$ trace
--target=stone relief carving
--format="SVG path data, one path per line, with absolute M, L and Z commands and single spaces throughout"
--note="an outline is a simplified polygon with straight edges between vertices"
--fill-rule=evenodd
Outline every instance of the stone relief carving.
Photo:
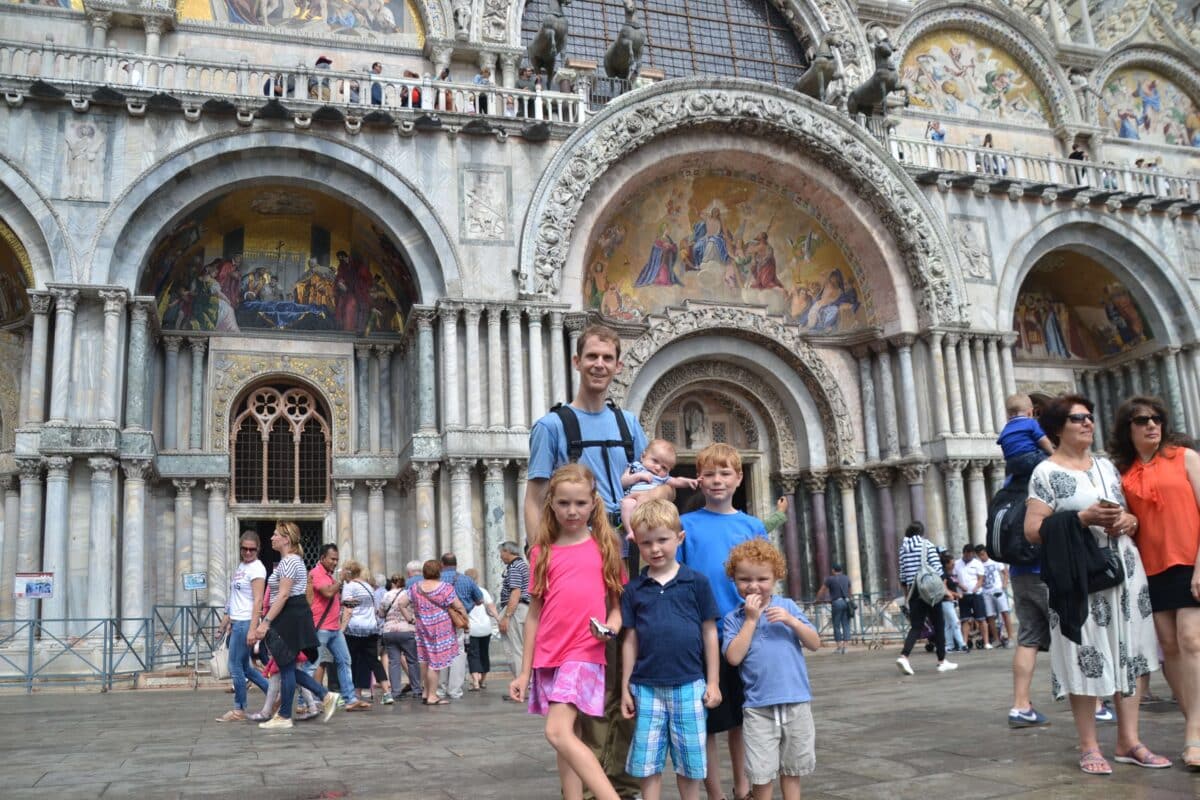
M 511 216 L 511 174 L 508 167 L 489 167 L 470 165 L 460 168 L 460 241 L 466 243 L 489 244 L 510 244 L 512 235 Z
M 610 105 L 558 152 L 541 181 L 525 228 L 519 272 L 520 288 L 524 294 L 557 301 L 570 240 L 581 206 L 592 186 L 612 165 L 652 139 L 715 121 L 738 123 L 743 133 L 783 134 L 799 142 L 802 148 L 848 181 L 871 206 L 897 243 L 918 298 L 918 306 L 924 325 L 963 321 L 966 308 L 961 285 L 953 267 L 953 254 L 949 237 L 906 174 L 861 127 L 814 102 L 784 89 L 732 78 L 671 82 L 644 90 L 628 102 Z
M 104 188 L 105 152 L 108 137 L 106 127 L 89 116 L 79 120 L 67 121 L 64 139 L 66 147 L 66 168 L 63 181 L 63 195 L 65 199 L 104 200 Z
M 472 14 L 472 0 L 452 0 L 452 12 L 455 28 L 455 38 L 460 41 L 466 41 L 469 39 Z
M 508 0 L 484 0 L 481 24 L 483 41 L 492 42 L 505 42 L 508 37 L 508 12 L 509 4 Z
M 282 374 L 296 377 L 318 387 L 329 408 L 335 454 L 350 454 L 349 432 L 350 426 L 349 376 L 353 374 L 353 364 L 349 358 L 341 356 L 302 356 L 274 353 L 234 353 L 214 352 L 213 357 L 213 373 L 216 377 L 212 389 L 212 450 L 227 451 L 229 446 L 229 418 L 233 401 L 249 382 L 271 374 Z
M 742 405 L 730 397 L 718 393 L 714 398 L 715 402 L 733 418 L 741 429 L 747 446 L 753 448 L 758 448 L 758 432 L 753 420 Z
M 950 217 L 950 225 L 954 241 L 967 278 L 976 282 L 991 283 L 995 280 L 986 223 L 982 218 L 965 215 L 952 215 Z
M 733 331 L 741 335 L 754 335 L 767 339 L 780 357 L 792 363 L 818 405 L 825 433 L 827 460 L 837 464 L 853 463 L 854 424 L 837 379 L 821 357 L 794 327 L 752 309 L 720 306 L 698 305 L 687 302 L 683 308 L 669 309 L 653 318 L 651 326 L 628 348 L 624 360 L 625 367 L 614 380 L 609 394 L 620 404 L 640 370 L 654 354 L 673 341 L 692 334 L 720 330 Z M 785 430 L 791 430 L 786 424 L 778 427 L 779 436 Z M 782 437 L 779 444 L 781 453 L 785 446 Z M 797 462 L 780 467 L 794 467 Z

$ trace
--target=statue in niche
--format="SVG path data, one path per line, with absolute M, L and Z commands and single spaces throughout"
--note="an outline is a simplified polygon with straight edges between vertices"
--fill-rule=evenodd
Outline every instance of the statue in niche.
M 646 35 L 634 0 L 624 0 L 625 20 L 614 42 L 606 51 L 604 63 L 607 75 L 627 81 L 632 79 L 638 72 Z
M 527 55 L 530 63 L 536 73 L 545 72 L 548 81 L 552 80 L 555 73 L 558 56 L 564 51 L 568 32 L 568 26 L 563 8 L 569 4 L 570 0 L 549 0 L 549 11 L 543 19 L 539 30 L 527 48 Z
M 853 117 L 860 113 L 872 115 L 878 111 L 885 114 L 888 96 L 899 87 L 899 72 L 892 63 L 894 48 L 885 29 L 879 27 L 874 30 L 874 42 L 872 47 L 875 63 L 875 73 L 850 93 L 847 99 L 847 111 Z
M 835 90 L 835 85 L 843 78 L 843 67 L 840 49 L 841 39 L 836 32 L 831 31 L 825 34 L 815 50 L 810 51 L 810 65 L 793 86 L 794 90 L 826 103 L 835 103 L 841 92 Z
M 709 445 L 712 440 L 707 416 L 702 406 L 697 403 L 691 403 L 683 409 L 683 421 L 687 447 L 691 450 L 699 450 Z
M 90 121 L 68 124 L 65 139 L 68 157 L 65 196 L 69 199 L 101 199 L 103 195 L 103 161 L 101 156 L 105 148 L 106 138 L 103 128 Z
M 471 10 L 472 0 L 453 0 L 452 7 L 452 12 L 456 30 L 455 38 L 460 41 L 467 41 L 469 38 L 469 33 L 471 17 Z

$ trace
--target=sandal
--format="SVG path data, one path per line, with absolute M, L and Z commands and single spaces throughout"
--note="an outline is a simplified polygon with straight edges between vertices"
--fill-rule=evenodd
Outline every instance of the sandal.
M 225 722 L 246 721 L 246 714 L 241 710 L 237 709 L 233 709 L 226 712 L 215 720 L 218 722 Z
M 1114 760 L 1120 763 L 1133 764 L 1144 768 L 1155 769 L 1169 768 L 1172 764 L 1169 759 L 1155 754 L 1145 745 L 1139 742 L 1125 755 L 1114 754 Z
M 1111 766 L 1103 756 L 1099 750 L 1087 750 L 1082 753 L 1079 762 L 1079 769 L 1086 774 L 1101 776 L 1107 776 L 1112 774 L 1112 770 Z
M 1187 758 L 1187 750 L 1200 750 L 1200 741 L 1192 741 L 1186 743 L 1183 753 L 1181 753 L 1181 758 L 1184 764 L 1192 771 L 1200 771 L 1200 756 L 1190 759 Z
M 428 700 L 424 700 L 422 704 L 429 706 L 434 706 L 449 705 L 450 701 L 444 698 L 439 698 L 435 701 L 431 702 Z

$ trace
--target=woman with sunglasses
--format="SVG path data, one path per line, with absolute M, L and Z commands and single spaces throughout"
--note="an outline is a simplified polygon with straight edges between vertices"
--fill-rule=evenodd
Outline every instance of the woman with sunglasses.
M 259 558 L 259 537 L 255 531 L 244 531 L 240 543 L 240 561 L 231 579 L 226 612 L 220 631 L 221 635 L 229 634 L 229 669 L 234 691 L 234 708 L 215 720 L 219 722 L 246 721 L 247 681 L 251 682 L 265 693 L 269 683 L 250 662 L 250 631 L 258 625 L 259 611 L 262 607 L 267 572 Z
M 1200 455 L 1187 447 L 1186 439 L 1171 432 L 1168 411 L 1160 399 L 1140 396 L 1128 400 L 1118 409 L 1108 450 L 1122 475 L 1122 484 L 1129 506 L 1140 522 L 1134 539 L 1148 575 L 1148 597 L 1164 659 L 1164 674 L 1186 719 L 1185 747 L 1181 759 L 1191 770 L 1200 770 L 1200 505 Z
M 1092 402 L 1080 395 L 1065 395 L 1050 401 L 1038 420 L 1057 450 L 1033 470 L 1023 532 L 1031 542 L 1043 544 L 1042 577 L 1051 590 L 1047 615 L 1050 621 L 1051 688 L 1056 699 L 1069 698 L 1079 742 L 1079 768 L 1088 775 L 1110 775 L 1113 769 L 1101 752 L 1096 733 L 1096 697 L 1113 697 L 1118 725 L 1115 760 L 1147 768 L 1169 767 L 1172 762 L 1151 752 L 1138 738 L 1139 687 L 1158 665 L 1157 646 L 1149 605 L 1146 575 L 1130 536 L 1138 529 L 1138 518 L 1128 512 L 1119 474 L 1111 461 L 1091 452 L 1095 429 Z M 1121 563 L 1123 577 L 1108 588 L 1096 588 L 1083 554 L 1107 547 Z

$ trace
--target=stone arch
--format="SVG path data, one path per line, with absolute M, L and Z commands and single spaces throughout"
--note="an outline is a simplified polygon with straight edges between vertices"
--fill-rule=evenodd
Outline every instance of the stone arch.
M 59 215 L 25 172 L 6 156 L 0 153 L 0 220 L 3 224 L 4 240 L 17 254 L 29 289 L 44 289 L 46 284 L 58 281 L 72 282 L 76 279 L 77 269 L 74 249 Z
M 552 160 L 535 190 L 523 231 L 519 274 L 522 295 L 558 300 L 572 234 L 585 198 L 598 180 L 632 152 L 669 133 L 715 125 L 741 133 L 777 137 L 806 150 L 851 184 L 887 229 L 897 246 L 918 299 L 921 322 L 928 325 L 965 321 L 965 295 L 956 254 L 941 220 L 904 170 L 865 129 L 817 102 L 781 87 L 735 78 L 671 80 L 628 94 L 610 104 L 565 143 Z
M 934 0 L 921 5 L 900 29 L 897 38 L 897 51 L 901 61 L 910 46 L 925 34 L 943 28 L 965 30 L 976 34 L 1002 47 L 1029 72 L 1048 101 L 1055 126 L 1081 121 L 1081 115 L 1066 74 L 1056 61 L 1054 48 L 1043 32 L 1015 11 L 954 0 Z
M 1175 83 L 1189 95 L 1196 104 L 1200 107 L 1200 74 L 1184 55 L 1169 47 L 1157 45 L 1139 45 L 1111 52 L 1092 72 L 1091 89 L 1098 97 L 1109 78 L 1120 69 L 1135 66 L 1142 66 L 1158 71 Z
M 453 38 L 453 21 L 452 8 L 450 0 L 423 0 L 413 5 L 420 16 L 424 26 L 427 40 Z
M 790 398 L 794 428 L 783 426 L 788 430 L 803 430 L 807 444 L 810 466 L 829 467 L 854 463 L 854 432 L 852 418 L 838 382 L 831 369 L 806 339 L 800 336 L 796 329 L 753 309 L 689 303 L 653 318 L 651 326 L 624 351 L 624 368 L 613 381 L 610 393 L 617 401 L 635 409 L 640 408 L 658 375 L 686 360 L 716 358 L 710 343 L 723 345 L 715 354 L 726 353 L 740 364 L 770 362 L 776 369 L 762 368 L 755 373 L 781 398 Z M 694 354 L 684 353 L 681 347 L 667 348 L 690 338 L 706 345 Z M 750 342 L 758 358 L 753 360 L 745 358 L 745 341 Z M 653 360 L 655 368 L 647 369 Z
M 1156 338 L 1164 345 L 1178 346 L 1195 341 L 1200 330 L 1200 309 L 1175 287 L 1186 284 L 1185 277 L 1177 274 L 1166 255 L 1144 235 L 1110 216 L 1099 216 L 1085 210 L 1073 209 L 1054 214 L 1035 226 L 1013 246 L 1000 278 L 997 294 L 996 318 L 999 325 L 1011 324 L 1020 290 L 1030 272 L 1041 257 L 1055 250 L 1069 250 L 1089 256 L 1123 282 L 1148 317 Z
M 163 230 L 207 199 L 250 183 L 263 181 L 306 186 L 355 206 L 391 235 L 408 260 L 423 303 L 464 291 L 458 255 L 446 228 L 429 201 L 401 175 L 368 151 L 318 136 L 287 131 L 260 131 L 218 135 L 176 152 L 145 172 L 111 205 L 92 242 L 90 268 L 92 282 L 136 288 L 152 248 Z

